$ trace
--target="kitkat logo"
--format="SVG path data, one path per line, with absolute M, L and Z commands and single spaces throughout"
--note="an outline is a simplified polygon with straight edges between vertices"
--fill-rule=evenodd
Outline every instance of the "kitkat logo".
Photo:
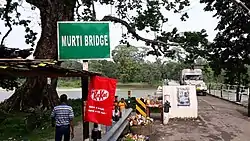
M 93 89 L 91 92 L 91 99 L 95 101 L 102 101 L 106 100 L 109 96 L 109 92 L 107 90 L 103 89 Z

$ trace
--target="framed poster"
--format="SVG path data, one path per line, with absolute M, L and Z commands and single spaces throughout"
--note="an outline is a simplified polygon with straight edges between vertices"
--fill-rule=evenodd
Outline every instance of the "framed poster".
M 187 87 L 181 87 L 183 88 L 179 87 L 179 89 L 177 86 L 177 106 L 190 106 L 190 95 L 189 88 Z

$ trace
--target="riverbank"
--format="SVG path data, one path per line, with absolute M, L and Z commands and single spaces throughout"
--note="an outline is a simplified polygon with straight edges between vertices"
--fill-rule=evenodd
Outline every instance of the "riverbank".
M 149 88 L 157 88 L 157 86 L 161 83 L 154 84 L 142 83 L 138 82 L 132 83 L 122 83 L 118 82 L 117 85 L 118 88 L 134 88 L 138 89 L 138 88 L 142 89 Z M 58 82 L 57 86 L 60 88 L 71 88 L 69 89 L 76 88 L 81 88 L 81 81 L 79 80 L 68 80 L 70 81 L 62 80 L 58 80 Z
M 123 98 L 127 98 L 127 94 L 129 90 L 131 91 L 131 95 L 134 97 L 146 97 L 148 95 L 154 95 L 156 88 L 134 88 L 128 87 L 130 88 L 119 88 L 116 90 L 116 94 L 119 98 L 119 99 L 123 97 Z M 67 94 L 69 99 L 78 99 L 82 97 L 82 95 L 81 88 L 58 88 L 57 90 L 59 97 L 62 94 Z M 0 102 L 1 102 L 10 97 L 14 92 L 15 91 L 10 91 L 0 90 Z
M 153 85 L 145 83 L 118 83 L 117 86 L 118 91 L 120 89 L 131 89 L 129 90 L 138 89 L 155 89 L 160 85 Z M 69 85 L 59 85 L 59 82 L 58 84 L 57 91 L 81 91 L 81 86 L 79 85 L 73 85 L 73 83 Z M 6 91 L 5 89 L 4 89 L 0 87 L 0 91 Z M 12 92 L 15 90 L 11 91 L 13 90 L 9 90 L 6 92 Z
M 132 96 L 139 97 L 145 97 L 148 95 L 153 95 L 157 88 L 157 86 L 153 86 L 148 84 L 142 83 L 125 83 L 127 84 L 122 83 L 118 83 L 116 93 L 117 96 L 126 98 L 127 96 L 127 92 L 130 91 L 132 92 Z M 79 87 L 78 88 L 70 87 L 59 87 L 58 86 L 57 91 L 59 95 L 64 94 L 64 93 L 68 95 L 70 99 L 77 99 L 82 97 L 81 91 L 83 90 Z M 0 88 L 0 102 L 1 102 L 10 97 L 14 92 L 14 90 L 12 91 L 7 91 L 4 89 Z

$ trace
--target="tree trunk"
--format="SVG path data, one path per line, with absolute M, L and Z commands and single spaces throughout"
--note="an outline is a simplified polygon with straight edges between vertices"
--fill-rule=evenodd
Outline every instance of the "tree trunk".
M 37 59 L 57 59 L 57 21 L 72 21 L 74 18 L 74 9 L 76 0 L 52 0 L 54 1 L 46 0 L 42 0 L 38 1 L 34 0 L 26 0 L 31 4 L 35 5 L 40 11 L 41 21 L 41 29 L 42 27 L 41 37 L 38 42 L 36 49 L 33 56 Z M 16 90 L 14 94 L 2 104 L 9 110 L 16 110 L 21 111 L 36 107 L 45 108 L 50 108 L 57 104 L 58 104 L 58 96 L 56 90 L 57 82 L 57 78 L 52 79 L 51 85 L 47 85 L 47 78 L 38 76 L 33 78 L 28 78 L 22 86 Z

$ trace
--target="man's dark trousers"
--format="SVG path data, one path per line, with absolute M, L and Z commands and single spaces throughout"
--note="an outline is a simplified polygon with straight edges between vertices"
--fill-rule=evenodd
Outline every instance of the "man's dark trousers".
M 68 125 L 64 125 L 62 126 L 56 126 L 56 130 L 55 141 L 62 141 L 62 136 L 64 136 L 64 141 L 70 141 L 70 126 Z

